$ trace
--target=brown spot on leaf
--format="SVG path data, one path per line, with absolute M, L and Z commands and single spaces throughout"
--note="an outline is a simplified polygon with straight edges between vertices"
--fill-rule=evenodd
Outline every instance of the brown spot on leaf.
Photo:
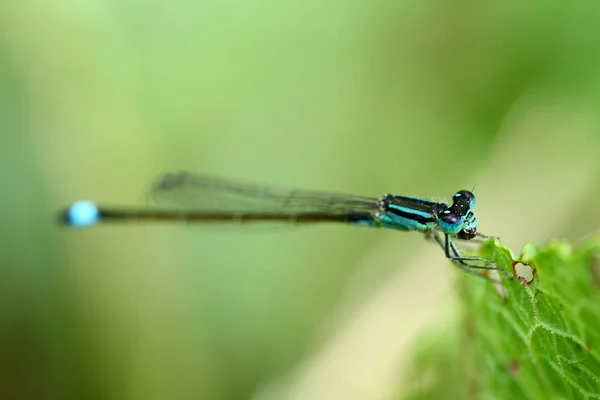
M 512 361 L 508 366 L 508 370 L 511 375 L 516 376 L 519 374 L 520 366 L 520 365 L 518 361 Z

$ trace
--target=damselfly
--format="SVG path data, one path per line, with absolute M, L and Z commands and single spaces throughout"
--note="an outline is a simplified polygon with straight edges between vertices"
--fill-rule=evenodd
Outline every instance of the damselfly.
M 505 274 L 504 270 L 494 265 L 492 261 L 477 257 L 466 257 L 461 254 L 453 239 L 470 240 L 476 237 L 488 238 L 477 233 L 477 220 L 472 212 L 477 202 L 472 192 L 465 190 L 458 191 L 453 197 L 451 205 L 420 198 L 388 194 L 375 198 L 291 189 L 258 186 L 205 175 L 178 172 L 164 175 L 153 185 L 150 194 L 156 203 L 178 206 L 174 209 L 136 209 L 101 207 L 90 201 L 77 201 L 61 214 L 61 223 L 68 226 L 83 227 L 105 222 L 144 221 L 178 221 L 199 223 L 222 222 L 278 222 L 301 223 L 337 222 L 370 227 L 422 232 L 436 241 L 444 251 L 445 256 L 464 271 L 487 278 L 481 271 L 496 270 Z

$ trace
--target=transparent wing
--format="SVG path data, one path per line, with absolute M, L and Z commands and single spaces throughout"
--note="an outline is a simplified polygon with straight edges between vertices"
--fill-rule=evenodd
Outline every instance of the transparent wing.
M 302 213 L 325 213 L 338 214 L 354 212 L 367 212 L 371 213 L 379 211 L 378 199 L 374 198 L 346 195 L 333 194 L 311 191 L 262 186 L 234 181 L 209 175 L 195 174 L 186 172 L 167 173 L 155 182 L 150 191 L 150 200 L 158 205 L 188 210 L 212 212 L 287 214 L 292 215 Z

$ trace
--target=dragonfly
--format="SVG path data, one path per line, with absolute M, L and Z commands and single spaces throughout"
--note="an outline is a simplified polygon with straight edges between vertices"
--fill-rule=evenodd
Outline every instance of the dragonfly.
M 488 272 L 493 270 L 506 274 L 503 269 L 495 265 L 493 260 L 462 255 L 455 241 L 468 241 L 476 238 L 485 239 L 490 237 L 477 232 L 477 220 L 473 212 L 477 200 L 471 191 L 461 190 L 455 193 L 451 205 L 422 198 L 401 195 L 385 194 L 377 198 L 257 185 L 214 176 L 187 172 L 175 172 L 163 175 L 153 184 L 149 194 L 155 204 L 168 204 L 176 207 L 148 209 L 100 206 L 89 200 L 77 201 L 60 213 L 61 224 L 72 227 L 87 227 L 103 223 L 134 221 L 205 223 L 230 222 L 246 223 L 257 222 L 294 223 L 313 223 L 334 222 L 368 227 L 421 232 L 438 243 L 447 258 L 465 272 L 489 279 Z

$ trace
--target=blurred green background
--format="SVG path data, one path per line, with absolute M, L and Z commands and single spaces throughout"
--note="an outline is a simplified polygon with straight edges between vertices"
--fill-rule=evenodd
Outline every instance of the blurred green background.
M 600 7 L 593 1 L 557 2 L 457 2 L 437 0 L 414 2 L 354 1 L 202 1 L 198 2 L 82 1 L 24 2 L 10 0 L 0 3 L 0 167 L 1 192 L 0 291 L 0 399 L 281 399 L 377 399 L 400 395 L 412 340 L 427 324 L 446 330 L 453 313 L 452 268 L 439 250 L 418 235 L 333 225 L 277 229 L 218 231 L 173 225 L 104 226 L 87 230 L 66 230 L 57 225 L 57 211 L 81 197 L 107 204 L 145 206 L 145 194 L 156 175 L 182 169 L 278 185 L 375 196 L 388 192 L 444 199 L 459 189 L 475 187 L 481 232 L 498 235 L 518 253 L 525 242 L 540 243 L 550 238 L 580 238 L 598 229 L 600 216 Z

